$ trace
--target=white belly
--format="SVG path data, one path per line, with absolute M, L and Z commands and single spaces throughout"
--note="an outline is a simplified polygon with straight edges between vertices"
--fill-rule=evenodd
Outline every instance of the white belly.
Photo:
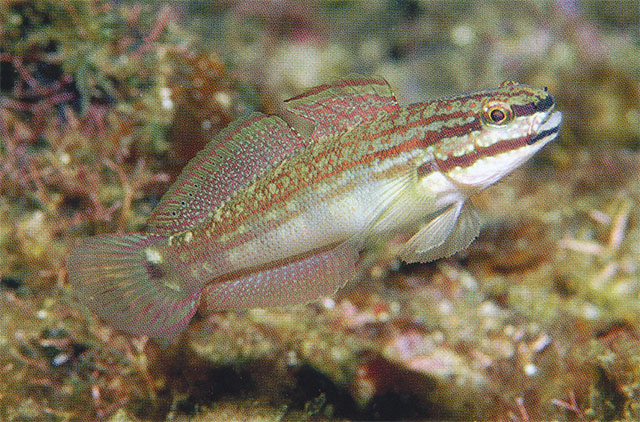
M 325 187 L 326 191 L 315 190 L 307 194 L 301 202 L 302 212 L 298 213 L 270 230 L 266 230 L 258 236 L 226 252 L 226 261 L 236 270 L 268 264 L 353 239 L 362 234 L 366 230 L 371 230 L 367 235 L 375 236 L 413 228 L 425 222 L 426 218 L 451 203 L 458 201 L 462 195 L 455 186 L 440 173 L 435 173 L 430 176 L 429 184 L 423 180 L 416 185 L 404 186 L 405 190 L 417 189 L 415 195 L 408 192 L 401 192 L 401 197 L 390 196 L 390 182 L 384 178 L 375 182 L 353 183 L 355 187 L 337 196 L 332 196 L 329 191 L 331 187 Z M 399 206 L 399 212 L 377 224 L 371 224 L 390 206 Z M 290 205 L 292 213 L 298 206 Z

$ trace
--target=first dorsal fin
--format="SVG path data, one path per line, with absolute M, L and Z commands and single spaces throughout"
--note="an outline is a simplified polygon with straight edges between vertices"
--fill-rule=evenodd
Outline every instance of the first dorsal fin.
M 216 208 L 240 188 L 246 185 L 269 169 L 274 167 L 284 159 L 305 146 L 303 140 L 288 124 L 278 117 L 265 115 L 260 113 L 253 113 L 237 121 L 226 128 L 187 164 L 178 178 L 165 194 L 148 222 L 149 232 L 158 234 L 169 235 L 193 228 L 205 220 L 208 213 Z
M 285 101 L 288 110 L 293 113 L 317 124 L 311 139 L 317 140 L 327 136 L 335 136 L 350 130 L 354 127 L 374 120 L 387 113 L 395 113 L 399 108 L 396 99 L 387 82 L 381 78 L 370 78 L 357 77 L 342 80 L 329 84 L 319 86 L 291 99 Z

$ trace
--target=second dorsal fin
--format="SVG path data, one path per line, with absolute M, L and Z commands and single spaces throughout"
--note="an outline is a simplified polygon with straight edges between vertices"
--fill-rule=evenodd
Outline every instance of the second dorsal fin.
M 383 78 L 370 78 L 358 77 L 338 81 L 331 84 L 321 85 L 302 94 L 285 101 L 287 107 L 289 111 L 315 123 L 316 127 L 312 136 L 314 140 L 329 136 L 335 136 L 345 132 L 358 125 L 372 121 L 385 113 L 395 113 L 399 107 L 388 83 Z
M 245 118 L 237 120 L 222 131 L 195 157 L 187 164 L 178 178 L 165 194 L 148 222 L 149 232 L 158 234 L 169 235 L 190 229 L 204 221 L 208 213 L 217 207 L 239 189 L 246 185 L 265 172 L 304 147 L 304 141 L 288 124 L 278 117 L 265 115 L 260 113 L 252 113 Z

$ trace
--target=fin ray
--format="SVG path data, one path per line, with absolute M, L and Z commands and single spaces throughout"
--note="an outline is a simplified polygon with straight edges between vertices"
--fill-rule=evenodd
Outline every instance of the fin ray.
M 294 129 L 277 116 L 269 116 L 259 113 L 253 113 L 231 124 L 217 135 L 214 139 L 187 164 L 177 179 L 164 195 L 148 222 L 150 232 L 158 234 L 169 235 L 194 228 L 206 219 L 208 213 L 219 206 L 234 193 L 268 170 L 274 167 L 287 157 L 293 155 L 304 146 L 304 142 Z
M 411 215 L 420 215 L 424 203 L 433 199 L 413 188 L 415 185 L 415 172 L 412 171 L 411 166 L 406 167 L 404 174 L 400 174 L 392 182 L 388 183 L 383 192 L 381 192 L 377 206 L 371 212 L 370 221 L 360 235 L 360 239 L 365 243 L 375 242 L 375 239 L 382 235 L 382 240 L 388 235 L 391 228 L 396 226 L 397 221 L 405 221 L 409 220 Z M 415 201 L 416 195 L 420 195 L 419 200 Z
M 420 262 L 428 262 L 436 259 L 450 256 L 459 251 L 466 248 L 476 238 L 479 233 L 480 224 L 478 215 L 472 205 L 461 201 L 456 203 L 432 220 L 410 239 L 405 244 L 398 254 L 401 259 L 407 263 Z
M 234 279 L 222 284 L 217 284 L 207 287 L 203 293 L 202 302 L 208 311 L 245 308 L 283 306 L 312 301 L 324 296 L 330 296 L 348 281 L 355 277 L 356 271 L 355 266 L 359 257 L 356 247 L 350 242 L 345 242 L 332 249 L 326 250 L 302 257 L 287 263 L 256 272 Z
M 160 238 L 141 234 L 129 234 L 127 235 L 109 235 L 87 238 L 74 250 L 67 262 L 68 277 L 80 300 L 103 320 L 116 328 L 135 335 L 145 335 L 156 337 L 174 338 L 181 332 L 195 313 L 199 298 L 200 289 L 193 292 L 171 289 L 158 280 L 152 280 L 146 267 L 143 249 L 156 243 Z
M 386 113 L 395 113 L 399 108 L 397 101 L 388 83 L 382 78 L 351 77 L 329 84 L 321 85 L 302 94 L 285 101 L 287 110 L 317 124 L 311 139 L 316 140 L 330 136 L 336 136 L 349 130 L 358 125 L 372 121 Z

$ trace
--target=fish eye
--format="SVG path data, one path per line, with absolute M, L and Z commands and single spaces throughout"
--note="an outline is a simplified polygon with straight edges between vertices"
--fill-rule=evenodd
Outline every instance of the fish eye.
M 493 102 L 488 104 L 483 107 L 482 114 L 482 119 L 485 124 L 493 126 L 501 126 L 511 122 L 513 119 L 513 112 L 510 107 L 506 104 Z

